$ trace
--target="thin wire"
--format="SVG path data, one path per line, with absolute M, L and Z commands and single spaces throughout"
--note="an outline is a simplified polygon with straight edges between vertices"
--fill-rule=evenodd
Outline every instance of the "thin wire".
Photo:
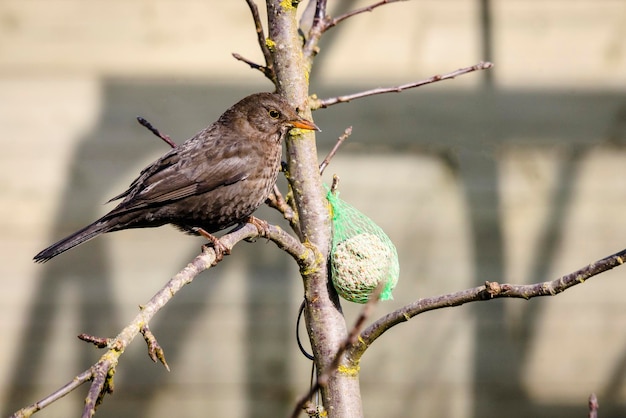
M 296 324 L 296 337 L 298 346 L 301 352 L 306 358 L 310 360 L 314 360 L 314 356 L 310 354 L 307 352 L 302 344 L 300 337 L 300 333 L 299 332 L 301 319 L 304 311 L 306 301 L 304 299 L 300 306 Z

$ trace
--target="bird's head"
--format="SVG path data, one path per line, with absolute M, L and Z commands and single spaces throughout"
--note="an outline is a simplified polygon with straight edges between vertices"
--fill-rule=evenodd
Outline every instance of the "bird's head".
M 308 130 L 320 130 L 313 122 L 299 116 L 296 110 L 283 99 L 280 95 L 273 93 L 256 93 L 245 98 L 232 107 L 238 109 L 245 118 L 251 128 L 259 132 L 271 134 L 279 134 L 286 133 L 289 129 L 296 128 Z

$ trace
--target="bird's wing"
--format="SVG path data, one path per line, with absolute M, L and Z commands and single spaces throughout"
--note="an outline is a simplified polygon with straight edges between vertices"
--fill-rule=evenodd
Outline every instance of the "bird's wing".
M 154 174 L 156 174 L 176 164 L 180 159 L 177 149 L 174 149 L 153 164 L 143 169 L 138 176 L 125 191 L 108 200 L 107 203 L 126 197 L 137 191 L 138 184 L 143 183 Z
M 220 158 L 214 150 L 195 150 L 175 148 L 151 166 L 145 169 L 126 191 L 112 199 L 127 198 L 109 214 L 116 215 L 149 206 L 158 205 L 196 195 L 202 194 L 220 187 L 236 183 L 248 177 L 250 165 L 246 158 L 230 155 L 226 158 Z M 192 159 L 190 153 L 196 153 Z
M 104 203 L 108 203 L 127 197 L 137 190 L 137 185 L 141 182 L 145 182 L 146 179 L 150 177 L 153 172 L 156 173 L 165 169 L 174 164 L 179 160 L 179 156 L 171 151 L 153 164 L 145 168 L 141 171 L 139 175 L 130 185 L 125 191 L 108 200 L 108 201 Z

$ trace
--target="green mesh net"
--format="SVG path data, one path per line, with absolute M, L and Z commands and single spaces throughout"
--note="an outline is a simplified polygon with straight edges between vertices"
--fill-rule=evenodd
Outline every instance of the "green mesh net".
M 371 295 L 376 289 L 379 283 L 384 282 L 384 287 L 380 296 L 380 300 L 387 300 L 392 299 L 392 291 L 397 283 L 399 275 L 399 264 L 396 248 L 381 228 L 361 212 L 338 197 L 338 192 L 332 193 L 329 189 L 327 197 L 332 209 L 332 243 L 330 259 L 331 265 L 331 275 L 334 286 L 339 295 L 349 301 L 359 303 L 366 303 Z

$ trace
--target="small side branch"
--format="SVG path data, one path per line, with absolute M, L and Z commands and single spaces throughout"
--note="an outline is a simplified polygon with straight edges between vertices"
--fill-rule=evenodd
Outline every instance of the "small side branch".
M 325 30 L 328 18 L 326 14 L 327 0 L 317 0 L 313 21 L 303 48 L 303 56 L 309 60 L 309 67 L 312 59 L 317 53 L 318 51 L 317 45 L 321 36 Z
M 490 300 L 498 298 L 519 298 L 528 299 L 544 296 L 554 296 L 599 274 L 626 263 L 626 249 L 615 254 L 601 259 L 574 272 L 552 281 L 527 285 L 501 284 L 494 282 L 486 282 L 485 285 L 462 291 L 440 296 L 420 299 L 384 316 L 368 327 L 360 336 L 359 343 L 351 349 L 351 357 L 358 360 L 366 350 L 375 340 L 392 327 L 408 320 L 424 312 L 444 308 L 461 305 L 466 303 Z
M 165 142 L 172 148 L 174 148 L 177 146 L 170 136 L 162 133 L 148 121 L 144 118 L 138 115 L 137 120 L 140 124 L 146 128 L 156 136 L 160 138 Z
M 315 110 L 321 108 L 325 108 L 338 103 L 346 103 L 356 99 L 376 95 L 388 93 L 398 93 L 408 89 L 414 88 L 441 81 L 454 79 L 455 77 L 476 71 L 489 69 L 493 67 L 492 62 L 481 62 L 476 65 L 459 69 L 446 74 L 433 76 L 427 79 L 392 87 L 377 88 L 369 90 L 341 96 L 325 99 L 318 99 L 314 97 L 310 99 L 311 110 Z
M 263 54 L 265 61 L 265 67 L 261 66 L 245 59 L 238 54 L 232 54 L 237 59 L 247 63 L 253 68 L 261 70 L 265 76 L 269 79 L 276 85 L 276 75 L 274 71 L 273 58 L 272 54 L 267 44 L 263 27 L 258 8 L 254 1 L 255 0 L 246 0 L 252 15 L 255 25 L 259 46 Z
M 375 9 L 386 4 L 394 3 L 407 0 L 383 0 L 368 6 L 367 6 L 351 11 L 332 19 L 329 19 L 326 23 L 324 30 L 325 31 L 335 26 L 339 23 L 349 18 L 365 12 L 371 12 Z
M 250 68 L 258 70 L 264 74 L 267 78 L 273 81 L 273 76 L 274 78 L 273 72 L 267 67 L 256 63 L 250 60 L 249 60 L 237 53 L 232 53 L 232 56 L 236 59 L 245 63 L 250 66 Z
M 335 18 L 331 18 L 326 12 L 327 0 L 318 0 L 316 4 L 316 9 L 312 25 L 307 37 L 303 50 L 303 55 L 310 60 L 317 54 L 318 50 L 317 45 L 323 33 L 345 20 L 349 18 L 365 12 L 371 12 L 376 8 L 388 4 L 407 0 L 383 0 L 368 6 L 353 10 Z
M 320 175 L 322 175 L 326 167 L 329 165 L 330 161 L 334 156 L 342 144 L 352 133 L 352 126 L 347 127 L 344 132 L 339 138 L 338 138 L 334 146 L 329 153 L 322 162 L 319 167 Z
M 288 221 L 292 229 L 297 233 L 299 233 L 298 215 L 292 206 L 289 205 L 289 204 L 276 184 L 273 188 L 273 193 L 269 196 L 265 203 L 269 206 L 279 211 L 282 215 L 284 219 Z
M 85 399 L 85 404 L 81 418 L 90 418 L 94 415 L 96 408 L 100 405 L 103 400 L 105 395 L 113 393 L 113 378 L 118 360 L 120 356 L 110 356 L 104 355 L 98 363 L 91 368 L 92 383 Z

